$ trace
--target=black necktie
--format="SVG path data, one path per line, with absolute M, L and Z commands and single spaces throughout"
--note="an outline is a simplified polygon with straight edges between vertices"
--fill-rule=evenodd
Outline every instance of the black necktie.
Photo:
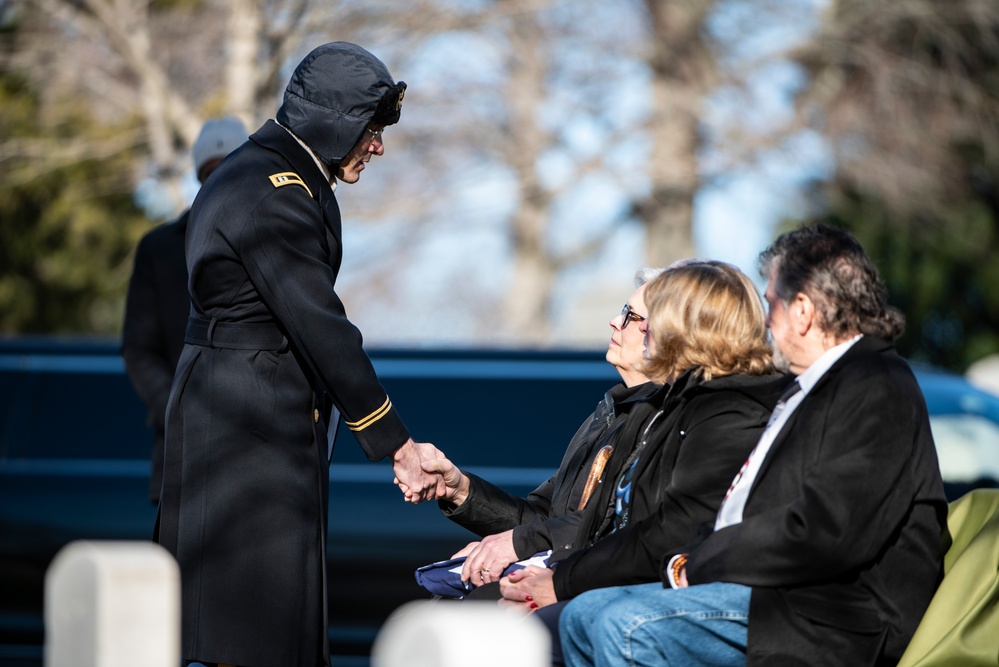
M 796 378 L 785 390 L 780 397 L 778 403 L 786 403 L 790 398 L 801 390 L 801 387 Z
M 768 421 L 768 427 L 777 419 L 784 410 L 786 404 L 789 399 L 802 389 L 796 379 L 787 387 L 780 397 Z

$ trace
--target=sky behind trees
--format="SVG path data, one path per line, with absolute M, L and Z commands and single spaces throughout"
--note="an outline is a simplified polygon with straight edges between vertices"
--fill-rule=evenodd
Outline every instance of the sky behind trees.
M 818 219 L 861 226 L 884 254 L 898 249 L 890 240 L 918 229 L 919 242 L 901 244 L 923 255 L 948 228 L 941 215 L 958 203 L 979 206 L 990 246 L 997 226 L 985 192 L 995 180 L 996 114 L 994 76 L 999 7 L 991 0 L 799 0 L 617 0 L 415 0 L 404 5 L 386 0 L 160 0 L 153 3 L 137 0 L 0 1 L 3 41 L 0 62 L 10 105 L 34 104 L 21 123 L 0 127 L 0 157 L 12 178 L 0 190 L 0 209 L 19 222 L 0 232 L 15 250 L 47 224 L 45 253 L 10 250 L 0 272 L 0 326 L 6 332 L 60 330 L 117 332 L 130 258 L 126 252 L 144 230 L 185 206 L 193 193 L 189 147 L 204 119 L 231 112 L 253 129 L 275 113 L 288 73 L 306 52 L 326 40 L 345 39 L 366 45 L 410 85 L 401 123 L 386 132 L 386 154 L 367 169 L 359 185 L 337 189 L 344 218 L 346 253 L 338 290 L 371 344 L 580 346 L 598 348 L 607 341 L 607 322 L 630 292 L 634 269 L 696 255 L 731 261 L 755 278 L 755 256 L 783 224 Z M 892 257 L 890 275 L 923 329 L 923 318 L 946 323 L 935 330 L 969 332 L 974 322 L 991 322 L 998 307 L 987 297 L 958 312 L 934 304 L 967 302 L 987 277 L 965 269 L 963 250 L 937 261 L 936 275 L 968 275 L 942 291 L 914 283 L 904 268 L 915 260 Z M 57 197 L 40 185 L 95 178 L 92 174 L 120 173 L 114 182 L 134 193 L 154 219 L 146 221 L 107 191 L 90 187 L 87 208 L 68 184 Z M 91 256 L 104 258 L 86 279 L 70 259 L 79 234 L 93 236 Z M 999 346 L 995 338 L 978 332 L 972 350 L 939 356 L 955 368 Z M 883 207 L 877 217 L 850 214 L 857 199 Z M 72 319 L 57 317 L 62 299 L 73 301 Z M 17 204 L 35 187 L 35 209 Z M 913 339 L 913 352 L 941 347 Z M 32 290 L 57 305 L 42 309 Z M 45 198 L 67 203 L 56 211 L 45 206 Z

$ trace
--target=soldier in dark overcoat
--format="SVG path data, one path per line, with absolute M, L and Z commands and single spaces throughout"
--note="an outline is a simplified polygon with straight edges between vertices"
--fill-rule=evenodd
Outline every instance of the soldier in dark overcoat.
M 381 130 L 398 121 L 406 84 L 394 81 L 384 64 L 363 48 L 347 43 L 329 43 L 314 50 L 298 66 L 289 83 L 280 110 L 217 168 L 201 189 L 192 207 L 186 244 L 192 314 L 168 405 L 164 479 L 156 539 L 178 559 L 182 581 L 182 657 L 187 661 L 255 667 L 312 667 L 329 664 L 325 561 L 329 467 L 333 435 L 341 415 L 371 461 L 392 455 L 395 475 L 414 501 L 436 496 L 439 477 L 421 472 L 419 461 L 433 456 L 433 446 L 415 443 L 379 381 L 334 288 L 341 259 L 341 218 L 333 190 L 338 182 L 356 183 L 368 160 L 383 153 Z

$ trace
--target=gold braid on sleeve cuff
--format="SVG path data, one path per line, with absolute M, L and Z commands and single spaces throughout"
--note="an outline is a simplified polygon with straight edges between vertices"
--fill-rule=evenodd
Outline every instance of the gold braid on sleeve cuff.
M 375 423 L 387 414 L 392 408 L 392 403 L 387 396 L 385 402 L 377 409 L 365 417 L 357 421 L 351 422 L 347 421 L 346 424 L 352 432 L 358 432 L 363 430 Z

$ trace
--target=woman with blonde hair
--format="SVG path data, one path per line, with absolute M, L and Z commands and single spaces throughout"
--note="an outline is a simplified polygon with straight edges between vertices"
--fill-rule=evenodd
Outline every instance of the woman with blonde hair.
M 756 376 L 768 374 L 774 369 L 766 324 L 766 312 L 755 286 L 747 276 L 734 266 L 721 262 L 704 260 L 684 266 L 650 283 L 645 294 L 650 317 L 639 326 L 646 331 L 647 356 L 645 370 L 647 375 L 660 379 L 676 378 L 688 371 L 694 371 L 706 380 L 719 376 L 742 374 Z
M 528 567 L 500 581 L 506 603 L 536 610 L 555 635 L 553 662 L 560 664 L 557 635 L 558 615 L 567 600 L 594 588 L 660 581 L 663 555 L 676 546 L 686 544 L 696 536 L 700 524 L 712 521 L 729 485 L 757 441 L 788 379 L 774 373 L 763 303 L 752 281 L 734 266 L 717 261 L 698 261 L 667 271 L 650 283 L 645 291 L 649 316 L 640 325 L 647 343 L 645 373 L 655 381 L 665 383 L 664 389 L 642 406 L 635 407 L 627 428 L 621 430 L 603 482 L 587 508 L 575 547 L 552 553 L 548 568 Z

